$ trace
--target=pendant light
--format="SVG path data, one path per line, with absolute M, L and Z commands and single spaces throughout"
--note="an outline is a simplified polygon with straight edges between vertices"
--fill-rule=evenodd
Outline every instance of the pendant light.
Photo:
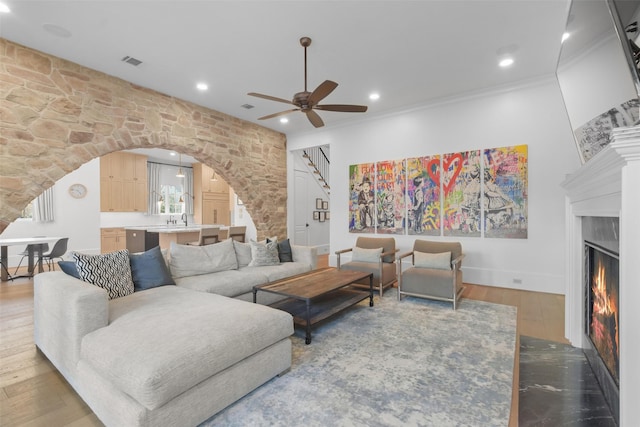
M 181 153 L 179 153 L 179 169 L 177 175 L 176 173 L 176 177 L 180 178 L 184 178 L 185 176 L 185 175 L 182 169 L 181 164 Z

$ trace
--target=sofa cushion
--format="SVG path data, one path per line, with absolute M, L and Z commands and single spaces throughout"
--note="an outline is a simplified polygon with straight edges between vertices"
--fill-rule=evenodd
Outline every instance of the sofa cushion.
M 135 291 L 139 291 L 159 286 L 172 285 L 176 285 L 171 276 L 160 248 L 161 247 L 157 246 L 147 251 L 139 254 L 130 254 L 130 262 L 133 282 Z
M 247 272 L 258 270 L 261 274 L 266 275 L 268 280 L 262 283 L 271 282 L 306 272 L 311 271 L 310 265 L 299 262 L 288 262 L 275 265 L 256 267 L 246 267 L 240 271 Z
M 182 277 L 199 275 L 238 268 L 237 260 L 232 239 L 227 240 L 211 245 L 197 246 L 181 245 L 171 241 L 170 250 L 170 270 L 174 279 Z
M 261 266 L 276 265 L 280 263 L 278 252 L 277 241 L 273 240 L 263 243 L 253 241 L 250 241 L 252 260 L 248 266 Z
M 240 242 L 233 239 L 233 243 L 236 254 L 238 264 L 238 268 L 245 267 L 249 265 L 252 259 L 251 254 L 251 247 L 250 243 Z
M 269 279 L 263 269 L 268 267 L 244 267 L 238 270 L 231 270 L 212 273 L 204 275 L 183 277 L 175 279 L 177 285 L 189 289 L 202 292 L 208 292 L 230 297 L 235 297 L 252 291 L 253 286 L 268 283 Z
M 89 255 L 73 252 L 72 255 L 76 263 L 76 267 L 81 280 L 103 288 L 107 290 L 109 299 L 119 298 L 130 294 L 134 292 L 134 285 L 132 280 L 131 271 L 129 260 L 129 253 L 127 249 L 99 255 Z
M 150 410 L 156 409 L 197 384 L 253 354 L 293 334 L 293 319 L 288 313 L 261 305 L 207 293 L 195 292 L 175 286 L 163 286 L 136 293 L 110 302 L 110 325 L 85 335 L 82 341 L 81 358 L 102 376 Z
M 277 241 L 278 256 L 281 263 L 288 262 L 293 262 L 292 250 L 289 239 L 286 239 L 282 241 Z M 267 243 L 271 240 L 267 239 Z

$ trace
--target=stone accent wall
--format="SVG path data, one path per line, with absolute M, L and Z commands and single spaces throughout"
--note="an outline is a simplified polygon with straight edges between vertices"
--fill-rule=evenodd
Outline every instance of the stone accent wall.
M 118 150 L 138 148 L 162 148 L 184 153 L 211 167 L 230 184 L 245 204 L 255 223 L 259 239 L 268 236 L 286 236 L 286 139 L 285 135 L 240 119 L 181 100 L 16 44 L 0 37 L 0 233 L 16 218 L 27 204 L 62 177 L 92 159 Z

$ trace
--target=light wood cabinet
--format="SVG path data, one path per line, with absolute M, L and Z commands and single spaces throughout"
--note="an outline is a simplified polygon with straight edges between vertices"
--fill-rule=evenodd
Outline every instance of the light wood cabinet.
M 114 152 L 100 158 L 101 212 L 147 212 L 147 177 L 146 156 L 131 153 L 119 152 Z
M 212 224 L 231 225 L 231 194 L 229 186 L 222 178 L 218 177 L 216 181 L 210 181 L 214 171 L 207 166 L 199 163 L 193 163 L 194 182 L 194 218 L 196 223 L 203 224 Z
M 101 253 L 106 253 L 126 249 L 126 232 L 124 228 L 101 228 Z

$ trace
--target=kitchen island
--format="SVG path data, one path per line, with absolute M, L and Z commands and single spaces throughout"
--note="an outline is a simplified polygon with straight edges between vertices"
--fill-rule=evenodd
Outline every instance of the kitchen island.
M 199 240 L 200 230 L 204 228 L 214 228 L 218 227 L 222 229 L 228 228 L 224 225 L 190 225 L 188 226 L 171 224 L 167 225 L 125 227 L 127 249 L 131 252 L 142 252 L 159 245 L 161 249 L 169 249 L 171 242 L 185 244 L 189 242 L 194 242 Z

